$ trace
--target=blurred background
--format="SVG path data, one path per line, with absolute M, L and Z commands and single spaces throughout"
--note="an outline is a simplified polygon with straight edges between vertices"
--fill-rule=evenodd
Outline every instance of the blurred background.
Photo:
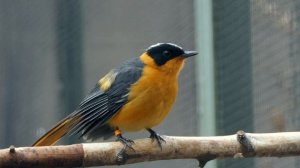
M 27 1 L 17 0 L 0 0 L 0 148 L 5 148 L 12 144 L 16 146 L 29 146 L 34 142 L 57 122 L 75 109 L 78 104 L 100 78 L 112 68 L 129 58 L 139 56 L 149 46 L 158 42 L 173 42 L 187 49 L 199 51 L 199 55 L 186 61 L 186 65 L 180 77 L 180 89 L 176 104 L 169 116 L 156 130 L 162 134 L 182 136 L 204 136 L 233 134 L 242 129 L 248 132 L 259 132 L 298 131 L 300 124 L 300 1 L 294 0 L 188 0 L 132 0 L 122 1 L 112 0 L 108 1 L 100 0 L 31 0 Z M 209 168 L 296 168 L 300 167 L 300 159 L 296 157 L 286 158 L 263 158 L 236 160 L 224 159 L 209 163 Z M 198 163 L 194 160 L 170 160 L 122 166 L 130 168 L 145 167 L 197 167 Z M 59 144 L 66 144 L 81 142 L 77 137 L 66 137 Z M 149 137 L 148 133 L 132 133 L 125 135 L 133 138 Z

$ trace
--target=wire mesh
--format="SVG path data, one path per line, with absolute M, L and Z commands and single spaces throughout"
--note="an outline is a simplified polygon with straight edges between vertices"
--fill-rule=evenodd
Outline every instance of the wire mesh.
M 253 79 L 254 128 L 256 132 L 268 132 L 291 131 L 295 131 L 299 129 L 299 100 L 300 96 L 299 92 L 300 86 L 299 75 L 300 64 L 299 45 L 300 41 L 299 36 L 299 26 L 300 20 L 299 16 L 300 2 L 291 0 L 284 1 L 276 0 L 256 0 L 251 2 L 252 45 Z M 271 159 L 256 159 L 256 167 L 274 167 L 278 168 L 289 167 L 299 167 L 299 159 L 295 157 L 280 159 L 275 158 Z
M 156 0 L 152 1 L 142 0 L 118 1 L 79 0 L 70 2 L 39 0 L 26 1 L 16 0 L 0 1 L 0 148 L 6 147 L 12 144 L 19 146 L 27 146 L 32 144 L 36 139 L 75 107 L 80 96 L 84 96 L 105 73 L 125 60 L 139 55 L 150 45 L 157 42 L 171 42 L 179 44 L 188 49 L 194 49 L 194 2 L 190 0 L 183 1 L 177 0 Z M 300 125 L 300 49 L 299 44 L 300 2 L 295 0 L 244 0 L 238 1 L 234 0 L 220 1 L 214 0 L 213 5 L 213 11 L 216 83 L 217 121 L 218 134 L 232 134 L 242 128 L 246 131 L 261 132 L 296 131 Z M 180 89 L 176 104 L 166 121 L 155 130 L 162 134 L 187 136 L 197 134 L 196 102 L 194 70 L 196 63 L 192 60 L 188 60 L 180 78 Z M 267 168 L 300 167 L 300 160 L 295 157 L 284 158 L 236 160 L 227 159 L 220 161 L 218 167 L 263 167 Z M 123 166 L 125 167 L 196 167 L 198 162 L 189 160 L 178 160 L 176 161 L 163 161 Z M 147 133 L 125 135 L 132 138 L 149 136 Z M 79 80 L 83 83 L 73 83 Z
M 115 0 L 107 1 L 90 0 L 86 1 L 58 1 L 36 0 L 28 1 L 12 0 L 10 1 L 0 1 L 0 31 L 1 39 L 0 44 L 1 66 L 1 85 L 6 89 L 0 89 L 0 99 L 6 103 L 1 103 L 0 146 L 6 147 L 12 144 L 19 146 L 26 146 L 30 145 L 47 130 L 75 107 L 79 97 L 85 95 L 103 75 L 126 59 L 139 56 L 149 46 L 158 42 L 171 42 L 179 44 L 188 49 L 194 49 L 194 23 L 193 0 L 183 1 L 160 0 L 152 1 L 143 0 L 119 1 Z M 194 70 L 194 64 L 192 60 L 188 60 L 180 78 L 180 90 L 176 104 L 168 118 L 162 125 L 155 129 L 161 134 L 176 135 L 195 135 L 196 131 L 195 89 Z M 196 167 L 196 161 L 166 161 L 129 165 L 124 167 Z M 145 134 L 127 134 L 129 138 L 150 136 Z M 67 137 L 65 143 L 73 137 Z
M 250 1 L 214 1 L 215 50 L 216 56 L 217 103 L 218 129 L 218 133 L 232 133 L 240 129 L 244 129 L 256 132 L 296 131 L 299 127 L 299 89 L 300 85 L 299 76 L 300 59 L 299 52 L 299 8 L 300 2 L 291 0 L 286 1 L 274 0 L 254 0 Z M 260 159 L 239 161 L 228 159 L 219 162 L 219 167 L 274 167 L 278 168 L 285 167 L 299 167 L 299 159 L 295 157 L 287 158 L 266 158 Z

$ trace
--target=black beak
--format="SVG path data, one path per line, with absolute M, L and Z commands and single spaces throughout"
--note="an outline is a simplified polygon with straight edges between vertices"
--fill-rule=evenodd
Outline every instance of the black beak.
M 199 53 L 195 51 L 185 51 L 185 53 L 183 55 L 184 58 L 186 58 L 197 55 Z

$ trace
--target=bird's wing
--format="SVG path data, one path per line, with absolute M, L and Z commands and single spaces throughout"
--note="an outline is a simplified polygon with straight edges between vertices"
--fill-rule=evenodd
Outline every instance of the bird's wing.
M 82 102 L 79 107 L 73 115 L 76 119 L 79 116 L 80 120 L 72 130 L 75 134 L 81 132 L 83 136 L 95 127 L 104 125 L 116 114 L 127 101 L 131 85 L 135 83 L 140 77 L 143 69 L 143 65 L 139 59 L 135 59 L 125 63 L 118 68 L 111 70 L 107 75 L 103 77 L 92 91 Z
M 135 83 L 141 76 L 144 64 L 137 58 L 131 60 L 126 62 L 119 67 L 112 70 L 100 80 L 93 90 L 85 97 L 76 110 L 61 121 L 34 144 L 34 146 L 38 146 L 51 145 L 58 141 L 61 137 L 68 133 L 76 134 L 81 133 L 81 137 L 86 134 L 95 128 L 100 127 L 106 124 L 120 109 L 127 102 L 130 89 L 131 85 Z

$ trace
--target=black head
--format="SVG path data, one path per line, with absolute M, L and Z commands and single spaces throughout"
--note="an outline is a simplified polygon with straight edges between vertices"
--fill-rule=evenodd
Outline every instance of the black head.
M 192 56 L 199 54 L 198 53 L 194 51 L 184 51 L 183 48 L 175 44 L 169 43 L 159 43 L 149 47 L 146 51 L 149 56 L 152 57 L 156 64 L 160 66 L 163 65 L 168 61 L 172 59 L 177 57 L 181 57 L 186 58 Z

